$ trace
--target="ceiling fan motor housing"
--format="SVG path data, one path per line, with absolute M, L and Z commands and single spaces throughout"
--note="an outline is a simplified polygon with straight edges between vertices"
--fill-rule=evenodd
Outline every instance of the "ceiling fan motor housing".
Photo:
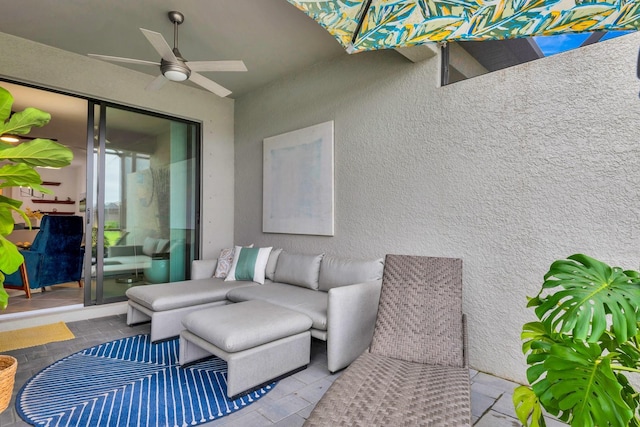
M 174 48 L 174 53 L 177 59 L 177 62 L 172 62 L 162 59 L 160 67 L 163 75 L 168 79 L 174 81 L 183 81 L 188 79 L 191 75 L 191 71 L 185 63 L 185 62 L 177 48 Z

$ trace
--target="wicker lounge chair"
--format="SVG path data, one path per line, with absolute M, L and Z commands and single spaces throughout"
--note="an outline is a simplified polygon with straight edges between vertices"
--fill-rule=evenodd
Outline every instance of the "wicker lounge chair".
M 391 255 L 387 255 L 384 268 L 383 281 L 377 320 L 370 350 L 355 360 L 331 386 L 319 402 L 304 425 L 310 426 L 471 426 L 469 375 L 465 345 L 465 330 L 462 309 L 462 259 Z

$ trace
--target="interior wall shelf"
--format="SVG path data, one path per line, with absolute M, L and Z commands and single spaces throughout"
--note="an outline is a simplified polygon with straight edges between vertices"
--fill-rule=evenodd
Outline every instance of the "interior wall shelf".
M 40 211 L 44 214 L 55 215 L 75 215 L 75 212 L 51 211 Z
M 32 199 L 31 201 L 34 203 L 39 203 L 58 204 L 75 204 L 75 200 L 56 200 L 38 199 Z
M 43 180 L 42 185 L 49 186 L 58 186 L 62 184 L 59 182 L 48 181 L 44 181 Z

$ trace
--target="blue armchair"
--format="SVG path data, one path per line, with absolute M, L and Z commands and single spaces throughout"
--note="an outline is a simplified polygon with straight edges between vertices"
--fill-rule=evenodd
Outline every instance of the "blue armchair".
M 62 283 L 77 281 L 81 285 L 84 251 L 82 247 L 83 233 L 83 218 L 79 216 L 53 216 L 47 215 L 42 218 L 40 230 L 36 235 L 30 249 L 20 251 L 24 257 L 29 285 L 30 289 L 35 289 Z M 14 287 L 24 287 L 20 271 L 5 277 L 5 284 Z

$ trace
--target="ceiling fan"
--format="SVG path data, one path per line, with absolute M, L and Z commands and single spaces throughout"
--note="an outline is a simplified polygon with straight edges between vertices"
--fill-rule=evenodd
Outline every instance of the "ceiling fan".
M 142 60 L 94 54 L 88 54 L 89 56 L 107 61 L 156 66 L 160 66 L 161 74 L 146 87 L 147 90 L 156 90 L 163 86 L 168 80 L 178 82 L 188 80 L 221 97 L 225 97 L 232 92 L 198 73 L 204 71 L 248 71 L 242 60 L 208 61 L 194 61 L 190 62 L 183 58 L 178 49 L 178 26 L 184 22 L 184 15 L 176 11 L 171 11 L 167 14 L 174 27 L 174 45 L 173 50 L 160 33 L 140 28 L 143 34 L 161 56 L 160 62 Z

